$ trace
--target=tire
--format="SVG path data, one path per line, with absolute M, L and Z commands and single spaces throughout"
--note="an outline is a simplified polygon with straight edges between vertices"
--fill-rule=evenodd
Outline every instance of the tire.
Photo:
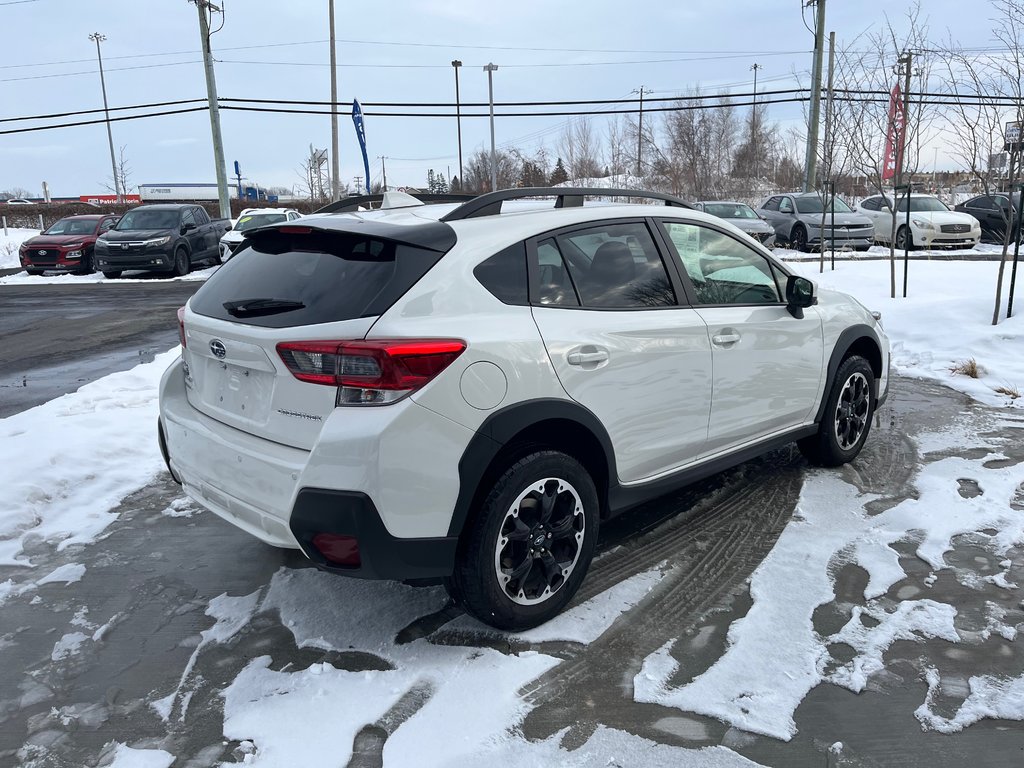
M 807 232 L 805 228 L 801 225 L 797 224 L 792 229 L 790 235 L 790 243 L 793 249 L 802 252 L 806 252 L 808 247 Z
M 859 356 L 851 356 L 844 360 L 838 368 L 832 388 L 828 395 L 823 417 L 816 434 L 798 441 L 799 449 L 809 462 L 818 466 L 835 467 L 853 460 L 860 452 L 869 433 L 876 400 L 874 372 L 867 360 Z
M 540 451 L 528 455 L 508 467 L 492 486 L 460 542 L 454 573 L 445 584 L 452 598 L 477 619 L 499 629 L 517 631 L 537 626 L 558 614 L 575 594 L 586 574 L 595 549 L 599 523 L 599 502 L 594 482 L 585 468 L 575 459 L 557 451 Z M 545 516 L 545 497 L 551 500 Z
M 894 246 L 895 250 L 904 250 L 906 247 L 906 243 L 908 235 L 908 230 L 906 225 L 902 225 L 897 231 Z M 914 250 L 915 248 L 912 235 L 910 237 L 909 250 Z
M 188 274 L 191 270 L 191 260 L 187 250 L 183 248 L 180 248 L 175 251 L 174 258 L 173 274 L 178 277 L 182 277 Z
M 112 280 L 120 278 L 122 274 L 122 270 L 106 270 L 102 272 L 105 279 Z
M 92 252 L 88 253 L 83 255 L 79 270 L 78 269 L 75 274 L 86 275 L 94 273 L 93 258 Z

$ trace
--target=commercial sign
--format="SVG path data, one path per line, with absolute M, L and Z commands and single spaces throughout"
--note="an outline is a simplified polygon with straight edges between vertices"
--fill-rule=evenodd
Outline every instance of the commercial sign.
M 1021 142 L 1021 130 L 1022 124 L 1019 122 L 1007 122 L 1004 128 L 1004 147 L 1005 151 L 1018 151 L 1022 149 Z
M 905 112 L 900 87 L 898 83 L 893 88 L 890 95 L 888 129 L 885 145 L 885 151 L 883 160 L 882 179 L 886 180 L 894 178 L 898 169 L 902 167 L 902 161 L 905 144 Z
M 80 202 L 100 204 L 110 204 L 119 202 L 117 196 L 113 194 L 99 194 L 97 195 L 83 195 L 79 197 Z M 126 194 L 121 196 L 124 203 L 141 203 L 139 194 Z

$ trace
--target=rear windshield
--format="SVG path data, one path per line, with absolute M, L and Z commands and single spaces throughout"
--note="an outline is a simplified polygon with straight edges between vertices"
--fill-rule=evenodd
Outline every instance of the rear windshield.
M 334 322 L 382 314 L 429 270 L 444 255 L 439 252 L 392 241 L 340 233 L 287 234 L 262 231 L 249 246 L 239 251 L 210 278 L 191 299 L 190 308 L 200 315 L 252 325 L 277 328 Z

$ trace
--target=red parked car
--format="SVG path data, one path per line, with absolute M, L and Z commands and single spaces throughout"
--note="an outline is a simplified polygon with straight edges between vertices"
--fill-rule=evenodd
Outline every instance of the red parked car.
M 40 234 L 25 241 L 19 248 L 20 263 L 30 275 L 39 275 L 46 271 L 72 272 L 86 274 L 93 273 L 93 251 L 97 237 L 107 231 L 117 223 L 120 217 L 113 215 L 78 215 L 62 218 Z

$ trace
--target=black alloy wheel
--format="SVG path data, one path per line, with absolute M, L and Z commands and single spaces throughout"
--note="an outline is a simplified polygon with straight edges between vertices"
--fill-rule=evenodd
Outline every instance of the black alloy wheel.
M 807 250 L 808 245 L 807 232 L 803 225 L 798 224 L 793 227 L 790 238 L 792 248 L 797 251 L 804 252 Z

